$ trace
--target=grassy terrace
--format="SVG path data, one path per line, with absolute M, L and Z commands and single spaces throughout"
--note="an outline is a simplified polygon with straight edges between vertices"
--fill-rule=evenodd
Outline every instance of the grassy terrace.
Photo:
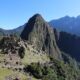
M 45 54 L 43 54 L 37 53 L 39 54 L 35 53 L 36 51 L 35 52 L 27 49 L 26 48 L 25 55 L 22 61 L 24 65 L 25 64 L 35 63 L 39 62 L 44 63 L 47 61 L 49 61 L 49 57 Z M 31 49 L 31 48 L 30 47 L 30 49 Z
M 12 68 L 17 67 L 17 64 L 14 63 L 14 61 L 17 62 L 17 58 L 19 57 L 13 58 L 15 59 L 10 60 L 10 56 L 6 54 L 1 54 L 1 51 L 0 54 L 0 80 L 6 80 L 6 78 L 10 78 L 15 79 L 17 77 L 21 78 L 19 79 L 22 80 L 29 80 L 30 77 L 30 80 L 38 80 L 33 77 L 34 76 L 29 75 L 29 73 L 24 74 L 22 71 L 16 70 Z M 28 46 L 25 50 L 25 55 L 23 59 L 20 59 L 20 63 L 22 60 L 22 65 L 27 65 L 33 63 L 38 63 L 36 62 L 45 63 L 47 61 L 49 61 L 49 57 L 44 53 L 42 55 L 42 52 L 38 51 L 35 49 L 30 45 L 28 45 Z M 6 67 L 7 66 L 9 67 Z
M 19 72 L 10 70 L 11 69 L 4 68 L 0 68 L 0 80 L 5 80 L 6 78 L 10 76 L 11 77 L 12 75 L 13 80 L 16 76 L 20 78 L 20 80 L 28 80 L 30 78 L 32 80 L 36 80 L 36 79 L 28 75 L 25 75 Z
M 8 76 L 14 72 L 11 70 L 9 70 L 5 68 L 0 68 L 0 80 L 5 80 L 5 77 Z

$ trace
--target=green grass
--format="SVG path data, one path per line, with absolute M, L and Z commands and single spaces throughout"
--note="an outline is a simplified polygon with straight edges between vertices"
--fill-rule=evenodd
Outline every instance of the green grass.
M 13 73 L 13 71 L 11 70 L 5 69 L 7 68 L 0 68 L 0 80 L 5 80 L 5 77 Z
M 6 80 L 4 79 L 8 76 L 12 76 L 12 78 L 15 78 L 15 76 L 19 76 L 21 80 L 29 80 L 27 79 L 31 78 L 31 80 L 38 80 L 33 77 L 28 75 L 25 75 L 21 73 L 16 71 L 12 71 L 11 69 L 4 68 L 0 68 L 0 80 Z
M 37 63 L 37 62 L 46 63 L 44 62 L 49 61 L 49 59 L 47 55 L 45 54 L 37 54 L 33 52 L 29 51 L 31 50 L 26 49 L 25 51 L 25 55 L 22 61 L 24 64 Z
M 0 61 L 3 61 L 5 59 L 5 55 L 0 53 Z

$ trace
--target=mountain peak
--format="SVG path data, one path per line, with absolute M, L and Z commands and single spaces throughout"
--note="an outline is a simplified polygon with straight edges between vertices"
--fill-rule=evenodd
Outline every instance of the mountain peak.
M 45 23 L 45 22 L 41 15 L 40 14 L 36 14 L 32 16 L 29 20 L 27 24 L 26 23 L 23 31 L 23 33 L 22 31 L 21 37 L 26 40 L 28 40 L 28 37 L 30 33 L 34 31 L 34 29 L 36 29 L 43 27 L 43 26 L 40 25 Z M 27 36 L 25 38 L 24 36 L 26 32 Z M 37 31 L 38 30 L 36 30 L 36 31 Z
M 35 23 L 37 21 L 44 21 L 44 20 L 41 15 L 37 13 L 38 14 L 33 15 L 29 20 L 28 22 L 34 22 Z
M 43 17 L 38 13 L 34 15 L 32 16 L 34 17 Z
M 24 29 L 22 33 L 21 34 L 21 38 L 27 41 L 33 45 L 39 50 L 45 51 L 47 54 L 52 55 L 57 58 L 60 59 L 61 59 L 60 52 L 56 43 L 55 38 L 54 32 L 52 27 L 50 27 L 50 25 L 44 20 L 40 14 L 36 14 L 30 18 L 27 24 L 26 24 Z

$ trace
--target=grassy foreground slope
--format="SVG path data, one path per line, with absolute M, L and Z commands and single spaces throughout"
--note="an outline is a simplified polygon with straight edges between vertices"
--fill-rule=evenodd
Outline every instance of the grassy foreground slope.
M 47 54 L 44 53 L 43 55 L 42 52 L 38 52 L 35 48 L 34 50 L 29 44 L 29 48 L 26 48 L 25 51 L 25 55 L 23 59 L 22 60 L 23 64 L 29 65 L 28 64 L 40 62 L 41 63 L 49 62 L 50 60 Z
M 9 77 L 12 77 L 14 80 L 16 76 L 20 78 L 20 80 L 27 80 L 29 79 L 34 80 L 38 80 L 36 79 L 35 78 L 28 75 L 29 74 L 26 75 L 22 73 L 15 71 L 9 70 L 11 69 L 4 68 L 0 68 L 0 80 L 6 80 L 8 78 L 9 80 Z
M 6 76 L 7 76 L 13 73 L 12 70 L 9 70 L 5 68 L 0 68 L 0 80 L 4 80 Z

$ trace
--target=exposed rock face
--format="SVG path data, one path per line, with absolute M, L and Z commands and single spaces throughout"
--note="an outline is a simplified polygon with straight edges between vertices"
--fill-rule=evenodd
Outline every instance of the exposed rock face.
M 55 33 L 56 40 L 57 44 L 60 49 L 60 50 L 65 52 L 78 61 L 80 61 L 80 55 L 79 57 L 80 53 L 80 37 L 79 37 L 75 35 L 73 35 L 69 33 L 63 32 L 59 32 L 55 29 L 54 33 Z
M 26 24 L 24 29 L 21 35 L 21 38 L 28 41 L 32 44 L 36 46 L 37 49 L 42 50 L 49 54 L 49 55 L 53 55 L 55 59 L 56 58 L 60 59 L 61 57 L 60 51 L 57 46 L 56 43 L 54 33 L 53 28 L 51 28 L 47 22 L 42 18 L 40 14 L 37 14 L 32 17 L 30 19 L 27 24 Z

